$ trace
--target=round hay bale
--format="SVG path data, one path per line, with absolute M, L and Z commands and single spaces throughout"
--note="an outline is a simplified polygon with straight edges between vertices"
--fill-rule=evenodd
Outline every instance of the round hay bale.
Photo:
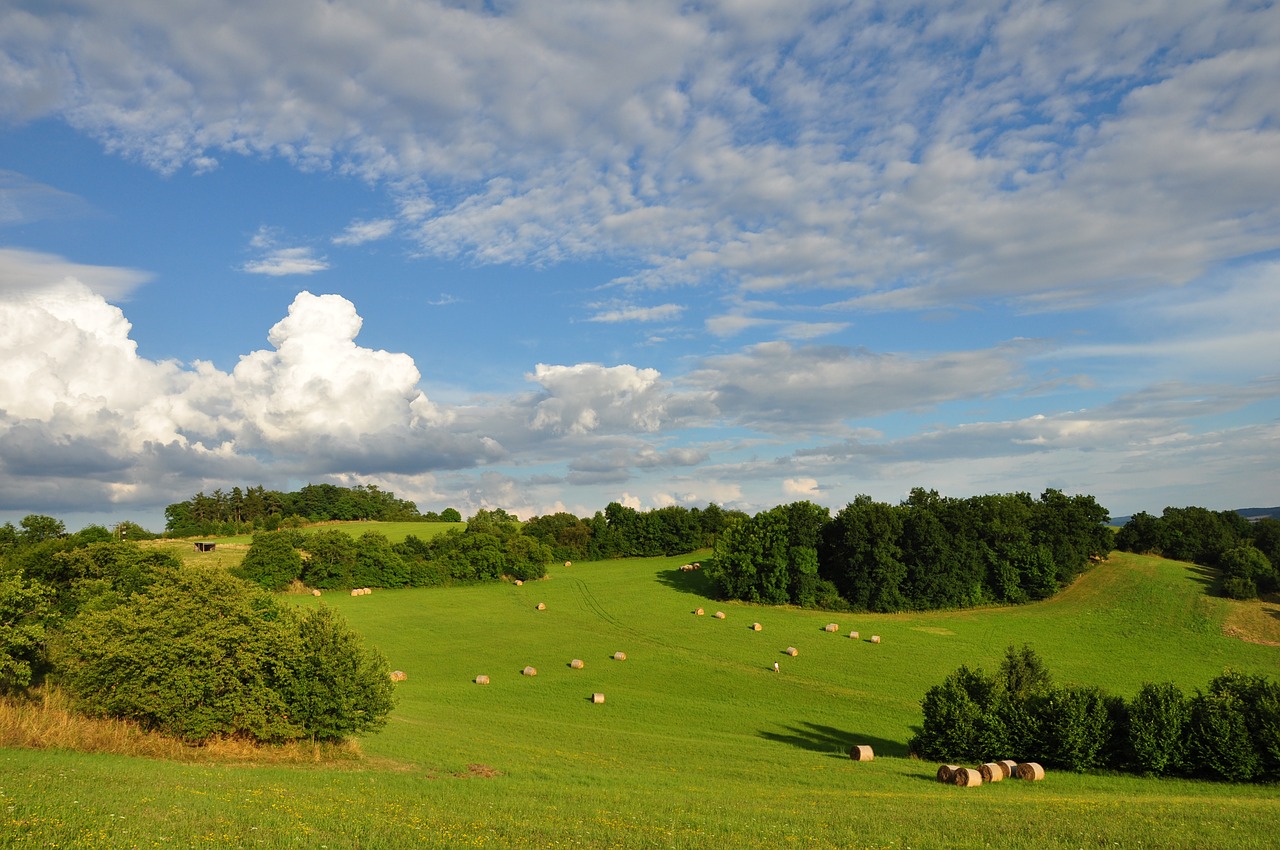
M 521 586 L 523 585 L 523 581 L 518 579 L 514 581 L 514 585 L 517 586 Z
M 952 780 L 953 784 L 962 787 L 979 787 L 982 783 L 982 779 L 979 771 L 974 768 L 960 767 L 953 773 Z
M 522 675 L 531 677 L 537 675 L 537 669 L 531 666 L 526 666 L 522 671 Z
M 756 622 L 751 625 L 751 630 L 756 631 L 762 631 L 762 624 Z
M 572 566 L 572 562 L 568 560 L 564 561 L 564 566 L 567 568 Z
M 1001 768 L 1006 779 L 1013 775 L 1018 763 L 1010 759 L 996 761 Z
M 488 675 L 478 675 L 474 680 L 476 684 L 483 685 L 487 685 L 490 683 L 490 679 Z
M 871 635 L 870 642 L 874 644 L 877 644 L 881 643 L 881 637 L 878 635 Z
M 613 660 L 622 661 L 626 661 L 627 657 L 626 653 L 621 651 L 617 652 L 612 655 Z
M 701 567 L 700 562 L 695 562 L 693 565 L 694 570 L 699 570 Z
M 405 681 L 407 678 L 407 674 L 399 670 L 390 672 L 390 680 L 396 682 Z
M 839 626 L 835 623 L 829 623 L 824 627 L 824 631 L 830 633 L 834 633 L 839 631 Z
M 867 745 L 855 745 L 851 747 L 849 754 L 852 760 L 862 762 L 874 760 L 874 754 L 871 746 Z
M 704 609 L 702 608 L 699 608 L 695 609 L 694 614 L 698 616 L 703 616 L 704 614 Z
M 860 635 L 858 631 L 851 631 L 849 634 L 849 638 L 855 640 L 859 639 Z
M 944 764 L 939 767 L 936 776 L 938 781 L 942 783 L 951 783 L 954 775 L 960 768 L 960 766 Z
M 1039 763 L 1019 763 L 1015 769 L 1014 775 L 1018 779 L 1023 780 L 1036 781 L 1043 780 L 1045 776 L 1044 768 Z
M 988 783 L 1001 781 L 1006 778 L 1003 766 L 996 761 L 991 763 L 985 763 L 979 766 L 978 770 L 983 781 Z
M 543 611 L 541 610 L 546 610 L 546 604 L 541 602 L 536 605 L 536 610 Z
M 726 616 L 724 612 L 718 610 L 713 616 L 718 619 L 725 619 Z
M 585 665 L 584 661 L 580 659 L 572 659 L 569 666 L 573 669 L 583 669 Z
M 593 704 L 601 704 L 605 702 L 605 695 L 602 693 L 593 693 L 592 698 Z
M 788 647 L 785 651 L 786 654 L 793 657 L 798 656 L 798 649 L 794 647 Z
M 352 589 L 350 592 L 350 596 L 354 597 L 362 595 L 359 589 Z
M 310 594 L 314 597 L 319 597 L 322 595 L 322 591 L 318 589 L 313 589 Z

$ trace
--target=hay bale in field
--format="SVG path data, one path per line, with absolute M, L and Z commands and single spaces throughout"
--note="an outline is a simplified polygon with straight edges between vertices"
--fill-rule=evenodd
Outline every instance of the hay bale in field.
M 572 562 L 568 560 L 564 561 L 564 566 L 567 568 L 572 566 Z
M 1044 768 L 1039 763 L 1021 763 L 1016 766 L 1014 776 L 1018 779 L 1022 780 L 1035 781 L 1043 780 L 1045 776 Z
M 390 680 L 396 682 L 405 681 L 407 678 L 407 674 L 399 670 L 390 672 Z
M 751 630 L 756 631 L 762 631 L 762 624 L 756 622 L 751 625 Z
M 593 693 L 592 698 L 593 704 L 601 704 L 605 702 L 605 695 L 602 693 Z
M 310 594 L 314 597 L 319 597 L 322 595 L 322 591 L 318 589 L 313 589 Z
M 839 626 L 835 623 L 829 623 L 824 627 L 824 631 L 830 633 L 834 633 L 839 631 Z
M 982 779 L 979 771 L 974 768 L 961 767 L 953 772 L 952 779 L 953 784 L 962 787 L 977 787 L 982 785 Z
M 350 592 L 350 596 L 354 597 L 362 595 L 359 589 L 352 589 Z
M 704 614 L 704 609 L 702 608 L 699 608 L 695 609 L 694 614 L 698 616 L 703 616 Z
M 855 640 L 859 639 L 860 635 L 858 631 L 851 631 L 849 634 L 849 638 Z
M 696 562 L 692 565 L 694 570 L 700 570 L 701 567 L 700 562 Z
M 718 610 L 713 616 L 718 619 L 725 619 L 726 616 L 724 612 Z
M 855 745 L 851 747 L 849 754 L 852 760 L 862 762 L 874 760 L 874 754 L 871 746 L 867 745 Z
M 490 679 L 488 675 L 478 675 L 474 680 L 476 684 L 483 685 L 487 685 L 490 683 Z
M 522 675 L 531 677 L 537 675 L 537 669 L 531 666 L 525 666 L 522 671 Z
M 584 661 L 580 659 L 572 659 L 569 666 L 573 669 L 583 669 L 585 665 Z
M 1013 775 L 1017 765 L 1016 761 L 1009 759 L 996 761 L 1001 768 L 1006 779 Z
M 618 661 L 626 661 L 627 657 L 626 653 L 620 651 L 613 654 L 612 659 Z
M 960 768 L 960 766 L 944 764 L 939 767 L 936 776 L 938 781 L 942 783 L 951 783 L 954 775 Z
M 878 635 L 872 635 L 870 638 L 870 643 L 877 644 L 881 643 L 881 637 Z
M 541 611 L 546 609 L 546 604 L 541 602 L 536 605 L 536 610 L 537 610 Z
M 784 650 L 785 654 L 793 657 L 798 656 L 798 649 L 794 647 L 788 647 Z
M 514 585 L 517 586 L 521 586 L 523 585 L 523 581 L 518 579 L 514 581 Z
M 978 770 L 983 781 L 988 783 L 1001 781 L 1007 777 L 1003 766 L 997 762 L 991 763 L 985 763 L 979 766 Z

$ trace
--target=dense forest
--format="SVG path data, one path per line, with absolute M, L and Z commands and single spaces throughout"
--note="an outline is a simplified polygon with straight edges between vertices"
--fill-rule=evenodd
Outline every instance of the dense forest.
M 882 612 L 966 607 L 992 603 L 1017 603 L 1049 597 L 1113 548 L 1107 513 L 1090 495 L 1067 496 L 1050 488 L 1038 500 L 1025 493 L 951 498 L 917 488 L 899 505 L 888 505 L 861 495 L 831 519 L 826 508 L 805 501 L 778 507 L 730 527 L 719 539 L 707 568 L 721 593 L 728 597 L 770 604 L 790 604 Z
M 1248 599 L 1280 590 L 1280 520 L 1264 517 L 1252 521 L 1236 511 L 1218 511 L 1192 506 L 1182 508 L 1166 507 L 1160 517 L 1143 512 L 1134 515 L 1116 534 L 1115 548 L 1125 551 L 1160 555 L 1167 558 L 1195 563 L 1221 571 L 1220 591 L 1229 598 Z

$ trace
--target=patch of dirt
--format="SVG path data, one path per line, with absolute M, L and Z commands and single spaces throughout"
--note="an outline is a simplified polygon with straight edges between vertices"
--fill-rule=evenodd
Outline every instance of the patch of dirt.
M 501 771 L 483 764 L 467 764 L 467 771 L 453 774 L 456 778 L 494 778 L 505 774 Z

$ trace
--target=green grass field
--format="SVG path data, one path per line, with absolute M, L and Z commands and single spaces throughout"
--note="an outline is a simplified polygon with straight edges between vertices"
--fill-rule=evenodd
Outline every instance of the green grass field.
M 1145 681 L 1174 681 L 1189 691 L 1227 668 L 1275 675 L 1280 669 L 1280 647 L 1224 637 L 1221 626 L 1244 605 L 1204 595 L 1206 578 L 1194 566 L 1118 553 L 1052 601 L 1014 608 L 907 615 L 843 615 L 711 601 L 702 574 L 677 571 L 684 558 L 579 563 L 527 584 L 290 597 L 300 605 L 332 604 L 407 676 L 387 728 L 361 742 L 366 759 L 356 767 L 209 766 L 54 751 L 0 750 L 0 846 L 123 847 L 179 846 L 310 847 L 930 848 L 937 847 L 1274 847 L 1280 799 L 1277 787 L 1052 772 L 1042 783 L 1004 782 L 967 790 L 933 781 L 937 765 L 904 757 L 924 691 L 961 663 L 994 669 L 1009 644 L 1034 646 L 1059 681 L 1096 685 L 1128 697 Z M 855 743 L 874 746 L 874 762 L 852 763 L 846 752 Z

